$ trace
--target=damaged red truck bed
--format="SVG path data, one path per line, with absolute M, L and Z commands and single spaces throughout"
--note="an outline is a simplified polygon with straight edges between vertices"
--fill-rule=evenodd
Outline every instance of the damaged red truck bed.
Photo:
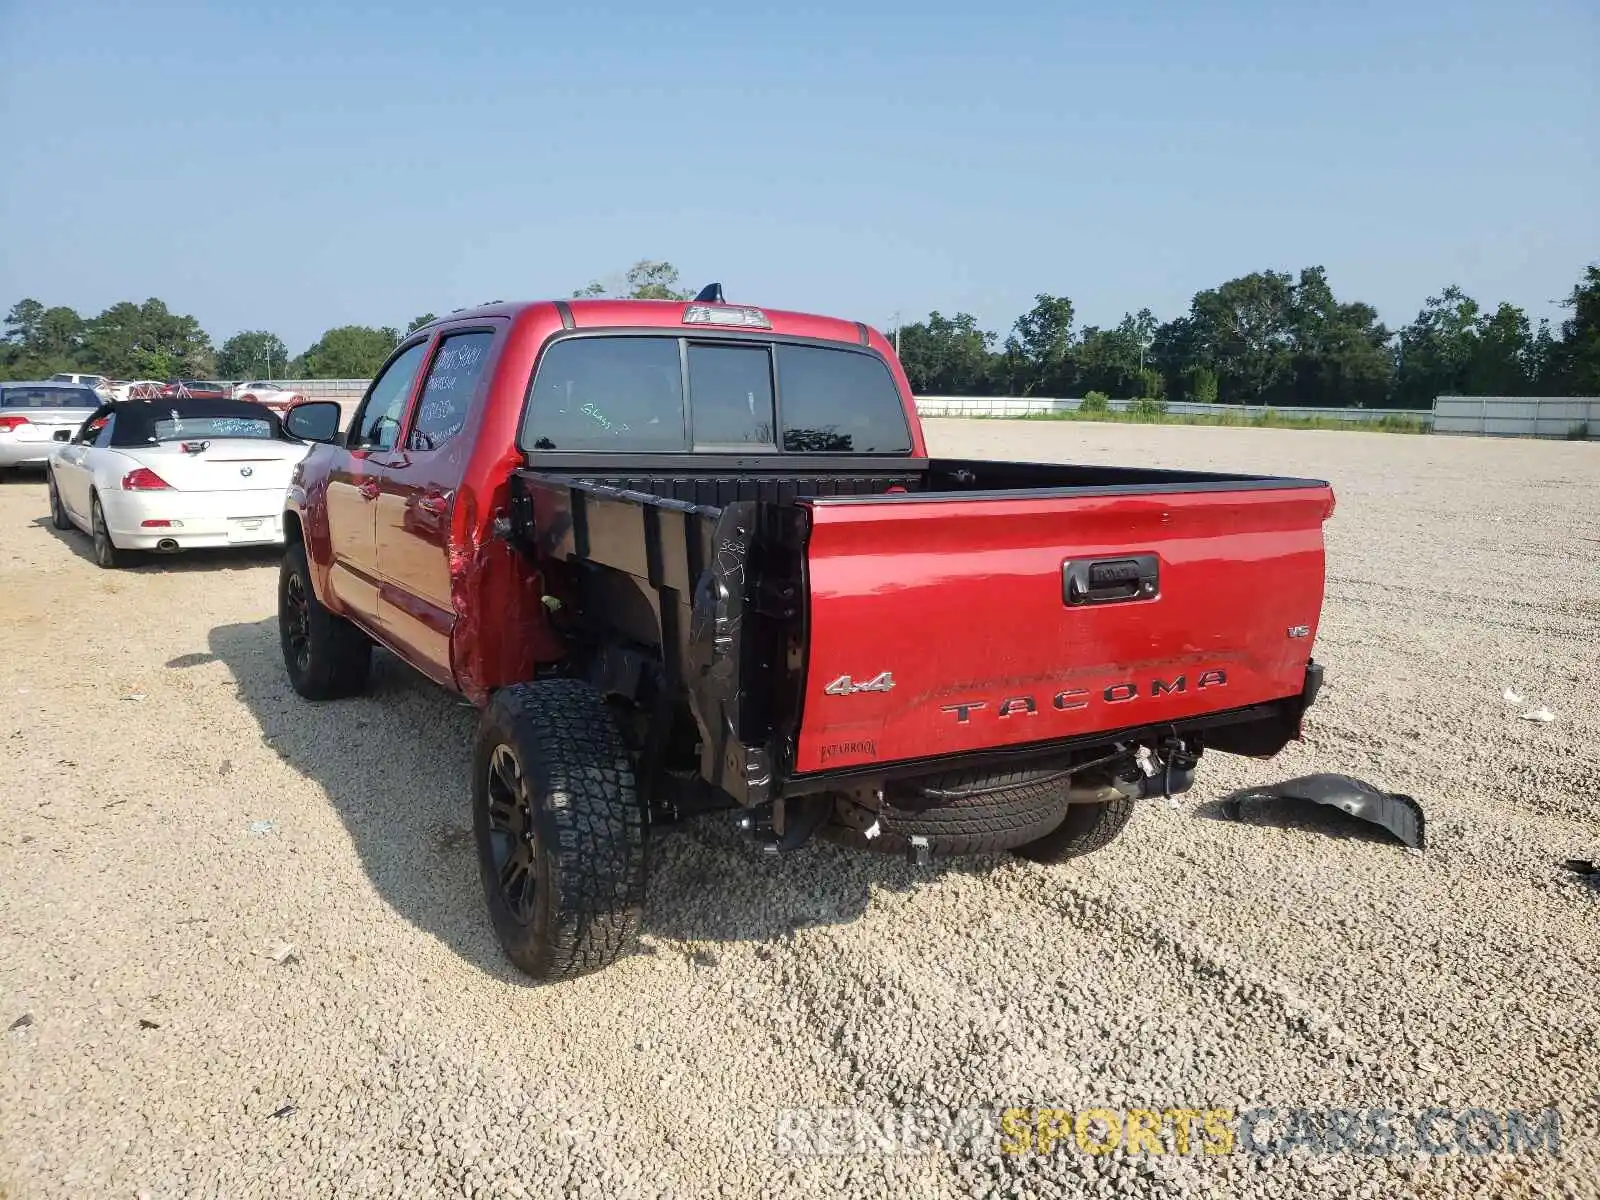
M 318 442 L 290 486 L 279 610 L 286 669 L 300 694 L 322 700 L 364 687 L 371 644 L 380 643 L 483 708 L 472 770 L 478 845 L 490 915 L 510 958 L 536 978 L 560 978 L 605 964 L 631 944 L 642 900 L 649 827 L 713 807 L 744 808 L 752 833 L 778 852 L 818 837 L 911 856 L 1008 850 L 1049 863 L 1103 846 L 1124 827 L 1137 799 L 1185 791 L 1205 750 L 1268 756 L 1296 737 L 1322 677 L 1312 657 L 1324 586 L 1323 525 L 1335 503 L 1323 481 L 1156 469 L 932 458 L 903 373 L 884 337 L 858 323 L 726 304 L 714 287 L 693 302 L 583 301 L 501 305 L 456 314 L 409 334 L 373 385 L 349 430 L 338 432 L 338 406 L 308 402 L 288 414 L 290 431 Z

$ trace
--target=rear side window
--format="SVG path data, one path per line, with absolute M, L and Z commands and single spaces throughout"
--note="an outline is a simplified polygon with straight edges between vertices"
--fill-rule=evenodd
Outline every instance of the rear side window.
M 411 450 L 437 450 L 462 431 L 472 401 L 484 372 L 494 335 L 493 331 L 476 331 L 448 336 L 442 339 L 424 382 L 417 412 L 407 444 Z
M 539 364 L 520 443 L 528 449 L 554 451 L 646 452 L 684 450 L 687 444 L 678 339 L 652 337 L 579 337 L 558 341 L 547 348 Z
M 114 414 L 105 413 L 91 416 L 77 432 L 72 439 L 73 443 L 81 445 L 85 444 L 103 447 L 110 445 L 114 422 Z
M 839 452 L 890 454 L 910 452 L 911 440 L 902 402 L 890 371 L 877 356 L 845 350 L 780 344 L 776 347 L 783 422 L 783 450 L 804 453 Z

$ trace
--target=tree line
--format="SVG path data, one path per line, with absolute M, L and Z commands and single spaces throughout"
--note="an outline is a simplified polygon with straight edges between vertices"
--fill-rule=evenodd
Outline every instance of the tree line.
M 1534 328 L 1524 310 L 1507 302 L 1488 309 L 1453 285 L 1427 300 L 1414 320 L 1395 331 L 1384 325 L 1372 305 L 1336 298 L 1323 267 L 1251 273 L 1195 294 L 1186 313 L 1162 323 L 1147 309 L 1125 316 L 1115 327 L 1075 326 L 1075 306 L 1069 297 L 1039 294 L 1034 307 L 1017 319 L 1002 343 L 967 313 L 939 314 L 899 329 L 900 357 L 916 394 L 1080 397 L 1096 391 L 1114 397 L 1323 407 L 1429 408 L 1437 395 L 1600 395 L 1600 265 L 1589 265 L 1563 304 L 1571 313 L 1556 329 L 1545 319 Z
M 1488 309 L 1453 285 L 1427 299 L 1414 321 L 1391 331 L 1368 304 L 1336 298 L 1323 267 L 1250 273 L 1194 295 L 1187 312 L 1162 323 L 1146 307 L 1110 328 L 1078 324 L 1071 298 L 1041 293 L 1002 340 L 966 313 L 940 314 L 888 331 L 917 394 L 1083 396 L 1092 391 L 1116 397 L 1306 406 L 1428 408 L 1436 395 L 1600 395 L 1600 263 L 1588 266 L 1563 303 L 1570 313 L 1556 328 L 1507 302 Z M 178 314 L 154 297 L 139 304 L 123 301 L 92 317 L 27 298 L 10 307 L 0 342 L 0 379 L 30 379 L 76 370 L 119 378 L 365 378 L 373 375 L 403 335 L 401 328 L 352 325 L 333 328 L 292 359 L 281 337 L 266 330 L 242 331 L 215 346 L 194 316 Z M 675 266 L 645 259 L 616 279 L 592 282 L 573 296 L 687 299 Z M 436 319 L 430 312 L 408 322 L 406 332 Z
M 343 326 L 327 330 L 313 345 L 291 359 L 282 338 L 266 330 L 241 331 L 216 346 L 194 316 L 172 312 L 161 299 L 116 303 L 94 317 L 85 317 L 67 306 L 47 307 L 31 297 L 17 302 L 6 313 L 0 344 L 0 379 L 39 379 L 63 371 L 90 373 L 121 379 L 367 378 L 376 372 L 402 335 L 396 327 Z M 408 324 L 408 331 L 435 318 L 427 313 Z

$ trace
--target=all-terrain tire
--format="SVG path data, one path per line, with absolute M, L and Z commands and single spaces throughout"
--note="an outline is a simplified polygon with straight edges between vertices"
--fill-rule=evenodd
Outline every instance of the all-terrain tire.
M 514 966 L 538 982 L 554 982 L 594 972 L 636 948 L 646 889 L 645 817 L 627 744 L 603 697 L 583 680 L 553 679 L 513 685 L 496 692 L 478 724 L 473 753 L 474 830 L 486 900 L 495 934 Z
M 356 695 L 365 690 L 370 677 L 372 642 L 359 628 L 325 608 L 315 594 L 303 543 L 293 542 L 287 548 L 280 568 L 279 597 L 280 640 L 286 670 L 293 689 L 305 699 L 319 701 Z
M 1073 804 L 1058 827 L 1038 839 L 1018 847 L 1015 852 L 1021 857 L 1040 863 L 1058 863 L 1096 851 L 1111 842 L 1122 830 L 1131 818 L 1135 802 L 1128 797 L 1120 797 L 1095 803 Z
M 857 848 L 895 854 L 907 852 L 912 836 L 926 837 L 930 854 L 940 856 L 992 853 L 1008 850 L 1041 838 L 1059 825 L 1069 809 L 1066 796 L 1068 775 L 1062 770 L 1037 769 L 1006 772 L 975 770 L 952 772 L 887 791 L 879 815 L 879 833 L 869 840 L 861 829 L 835 823 L 823 829 L 824 837 Z

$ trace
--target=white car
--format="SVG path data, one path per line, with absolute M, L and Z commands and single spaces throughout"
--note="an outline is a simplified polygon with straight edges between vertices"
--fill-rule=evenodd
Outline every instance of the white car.
M 234 384 L 233 393 L 235 398 L 264 405 L 281 415 L 294 405 L 306 400 L 303 394 L 282 388 L 277 384 L 270 381 L 247 381 Z
M 108 378 L 101 375 L 62 372 L 54 374 L 50 377 L 50 382 L 87 387 L 99 394 L 102 399 L 109 400 L 114 398 L 112 384 Z
M 61 531 L 76 527 L 92 535 L 96 564 L 109 569 L 125 560 L 127 551 L 148 550 L 167 552 L 197 548 L 281 544 L 285 492 L 295 466 L 312 446 L 288 435 L 276 414 L 245 401 L 181 399 L 106 403 L 94 412 L 71 440 L 53 450 L 46 468 L 52 525 Z

